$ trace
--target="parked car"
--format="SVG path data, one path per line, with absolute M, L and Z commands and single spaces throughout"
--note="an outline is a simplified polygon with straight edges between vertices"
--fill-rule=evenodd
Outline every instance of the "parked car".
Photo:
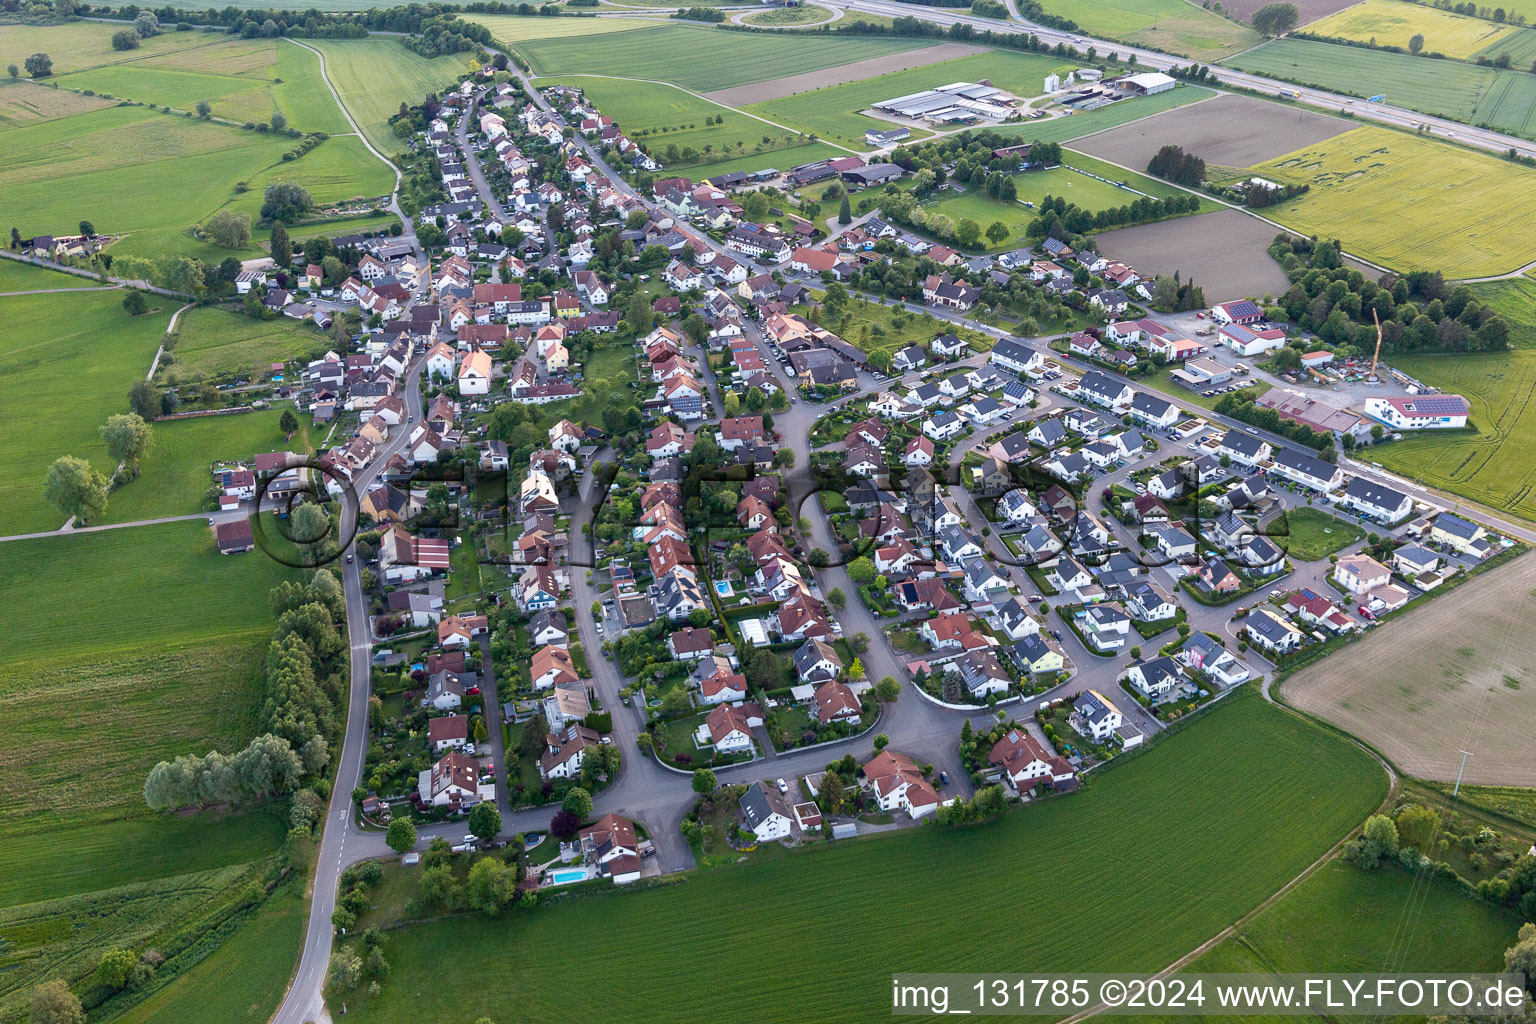
M 776 785 L 781 793 L 788 793 L 789 788 L 785 779 L 779 777 L 776 781 Z

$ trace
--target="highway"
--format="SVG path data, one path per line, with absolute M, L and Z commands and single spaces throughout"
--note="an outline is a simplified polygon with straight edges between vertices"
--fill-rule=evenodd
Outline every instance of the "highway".
M 1253 74 L 1219 65 L 1209 65 L 1223 83 L 1272 94 L 1297 92 L 1302 103 L 1409 130 L 1427 125 L 1429 133 L 1504 155 L 1513 148 L 1520 155 L 1536 157 L 1536 142 L 1385 103 L 1369 103 L 1361 98 Z M 1009 6 L 1017 21 L 1013 25 L 975 16 L 958 9 L 923 7 L 887 0 L 825 0 L 823 6 L 896 18 L 913 17 L 937 25 L 970 24 L 974 29 L 1013 34 L 1031 34 L 1050 44 L 1065 43 L 1081 50 L 1092 45 L 1101 54 L 1114 51 L 1123 57 L 1134 53 L 1138 63 L 1146 68 L 1164 70 L 1176 65 L 1185 66 L 1195 62 L 1139 47 L 1094 38 L 1082 32 L 1067 32 L 1031 23 L 1019 16 L 1011 0 Z

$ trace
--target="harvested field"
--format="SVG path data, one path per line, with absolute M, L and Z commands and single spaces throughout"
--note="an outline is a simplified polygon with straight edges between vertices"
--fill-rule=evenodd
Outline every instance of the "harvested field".
M 714 102 L 733 107 L 776 99 L 800 93 L 858 81 L 898 71 L 906 70 L 982 52 L 982 47 L 958 43 L 945 43 L 916 50 L 863 60 L 787 77 L 704 93 L 704 97 Z
M 31 85 L 23 80 L 0 85 L 0 130 L 30 122 L 51 119 L 89 111 L 112 105 L 112 101 L 94 97 L 88 97 L 64 90 Z
M 1279 295 L 1290 286 L 1278 264 L 1268 256 L 1267 249 L 1279 229 L 1233 209 L 1096 234 L 1102 252 L 1138 267 L 1155 268 L 1159 274 L 1180 270 L 1181 279 L 1201 285 L 1210 301 L 1219 301 L 1221 297 Z
M 1298 10 L 1299 16 L 1298 24 L 1304 26 L 1350 6 L 1358 0 L 1290 0 Z M 1253 14 L 1269 0 L 1226 0 L 1223 6 L 1228 15 L 1236 18 L 1246 23 L 1250 21 Z
M 1173 109 L 1147 119 L 1113 128 L 1083 140 L 1073 148 L 1134 169 L 1143 169 L 1163 144 L 1179 145 L 1212 165 L 1248 167 L 1334 137 L 1354 127 L 1348 121 L 1298 107 L 1241 95 L 1228 94 L 1196 105 Z M 1233 124 L 1243 124 L 1244 132 L 1233 133 Z
M 1536 772 L 1536 746 L 1529 741 L 1536 729 L 1536 652 L 1527 641 L 1536 606 L 1536 558 L 1526 556 L 1462 586 L 1454 596 L 1443 596 L 1383 627 L 1384 638 L 1374 638 L 1350 646 L 1284 682 L 1283 695 L 1295 705 L 1367 740 L 1411 776 L 1447 782 L 1457 777 L 1463 750 L 1470 751 L 1462 781 L 1490 785 L 1529 785 Z

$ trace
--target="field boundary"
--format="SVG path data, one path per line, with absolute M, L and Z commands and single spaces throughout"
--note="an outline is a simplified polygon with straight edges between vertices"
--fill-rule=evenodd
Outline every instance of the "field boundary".
M 801 135 L 806 135 L 807 143 L 820 142 L 854 155 L 862 155 L 861 151 L 849 148 L 819 137 L 812 138 L 800 129 L 779 123 L 730 105 L 711 99 L 705 94 L 699 93 L 674 83 L 650 79 L 589 73 L 581 74 L 562 74 L 555 75 L 533 75 L 529 77 L 535 81 L 540 79 L 559 80 L 575 78 L 591 78 L 615 81 L 624 81 L 665 86 L 684 93 L 702 101 L 786 131 Z

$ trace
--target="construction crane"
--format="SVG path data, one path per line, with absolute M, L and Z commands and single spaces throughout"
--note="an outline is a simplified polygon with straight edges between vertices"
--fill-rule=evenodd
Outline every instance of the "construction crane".
M 1373 319 L 1375 323 L 1377 337 L 1368 380 L 1377 381 L 1377 368 L 1382 342 L 1383 332 L 1377 311 L 1373 307 Z

